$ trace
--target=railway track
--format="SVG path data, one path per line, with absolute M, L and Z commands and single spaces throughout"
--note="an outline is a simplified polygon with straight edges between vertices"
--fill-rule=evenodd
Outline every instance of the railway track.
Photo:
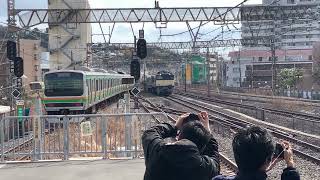
M 31 147 L 32 147 L 33 143 L 33 138 L 29 138 L 29 139 L 23 142 L 13 146 L 14 147 L 9 147 L 7 150 L 3 151 L 2 158 L 3 161 L 11 160 L 13 160 L 9 158 L 9 156 L 13 156 L 13 159 L 19 161 L 25 160 L 29 159 L 31 154 L 32 154 L 32 151 L 29 152 L 31 153 L 18 153 L 25 150 L 23 149 L 27 149 Z
M 218 95 L 233 96 L 238 96 L 236 97 L 230 97 L 230 99 L 235 99 L 239 100 L 239 97 L 247 101 L 252 101 L 264 103 L 268 103 L 267 101 L 271 99 L 276 99 L 289 101 L 296 102 L 297 100 L 298 99 L 302 104 L 315 106 L 320 107 L 320 100 L 314 100 L 299 98 L 294 97 L 276 96 L 267 96 L 252 94 L 245 93 L 241 93 L 226 91 L 220 91 L 218 94 L 218 92 L 214 90 L 210 90 L 210 94 L 215 95 L 220 94 Z M 207 95 L 208 93 L 207 87 L 205 88 L 196 88 L 188 87 L 188 91 L 191 92 L 202 92 L 202 94 Z M 185 91 L 184 86 L 183 88 L 179 87 L 175 87 L 175 90 L 184 91 Z M 256 99 L 249 99 L 251 98 L 258 98 Z
M 197 94 L 184 93 L 182 92 L 175 95 L 181 95 L 185 97 L 188 97 L 201 100 L 210 103 L 212 103 L 223 106 L 256 118 L 257 119 L 271 123 L 280 125 L 289 128 L 316 135 L 320 135 L 318 130 L 320 127 L 320 117 L 310 114 L 298 112 L 293 112 L 286 110 L 276 109 L 268 107 L 260 107 L 254 104 L 243 104 L 238 102 L 234 102 L 210 97 L 197 93 Z
M 235 163 L 229 159 L 224 155 L 220 153 L 219 152 L 220 162 L 220 170 L 223 175 L 235 175 L 238 170 L 238 169 Z M 150 109 L 154 111 L 160 112 L 164 112 L 163 110 L 155 105 L 147 99 L 143 98 L 140 98 L 139 104 L 140 102 L 141 106 L 145 111 L 150 112 Z M 168 120 L 173 123 L 175 123 L 176 120 L 173 117 L 168 114 L 167 113 Z M 148 106 L 144 105 L 141 101 L 146 103 L 150 105 L 151 106 Z M 160 121 L 159 122 L 160 124 Z
M 251 105 L 247 105 L 240 103 L 227 101 L 216 98 L 206 97 L 204 94 L 198 95 L 179 91 L 174 94 L 177 94 L 193 98 L 195 98 L 207 101 L 213 102 L 230 106 L 243 108 L 251 110 L 255 110 L 258 108 L 255 106 Z M 306 121 L 313 122 L 320 122 L 320 118 L 319 116 L 305 113 L 288 111 L 289 110 L 281 110 L 272 108 L 264 107 L 259 108 L 265 111 L 279 115 L 286 116 L 288 116 L 296 118 L 301 118 Z
M 245 128 L 245 127 L 253 125 L 253 123 L 250 123 L 239 118 L 214 110 L 203 105 L 202 105 L 182 99 L 181 97 L 177 98 L 173 96 L 169 97 L 166 98 L 166 99 L 199 112 L 199 111 L 206 110 L 209 114 L 210 120 L 220 124 L 224 126 L 230 127 L 232 129 L 236 131 Z M 319 157 L 320 147 L 309 143 L 304 141 L 299 140 L 290 136 L 290 134 L 284 133 L 279 130 L 273 128 L 267 127 L 266 127 L 275 137 L 286 140 L 297 145 L 300 148 L 297 148 L 293 149 L 294 153 L 308 160 L 320 165 L 320 159 Z

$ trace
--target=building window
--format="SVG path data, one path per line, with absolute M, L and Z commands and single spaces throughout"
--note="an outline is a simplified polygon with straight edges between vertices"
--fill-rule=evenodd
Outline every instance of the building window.
M 258 60 L 259 61 L 261 62 L 263 58 L 261 57 L 259 57 Z
M 293 0 L 287 0 L 287 3 L 290 4 L 294 4 L 296 2 Z
M 313 59 L 312 55 L 309 55 L 308 60 L 313 60 Z
M 233 70 L 233 72 L 239 72 L 239 68 L 238 67 L 234 67 Z
M 37 71 L 39 70 L 39 65 L 34 65 L 34 70 Z
M 239 82 L 240 78 L 236 77 L 234 77 L 233 80 L 235 82 Z

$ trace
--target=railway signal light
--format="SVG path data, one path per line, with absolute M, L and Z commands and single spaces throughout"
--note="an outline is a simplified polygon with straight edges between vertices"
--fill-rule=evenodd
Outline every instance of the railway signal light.
M 24 70 L 23 59 L 20 57 L 16 57 L 14 60 L 14 72 L 15 76 L 19 78 L 23 76 L 24 72 Z
M 139 39 L 137 43 L 137 56 L 142 59 L 146 58 L 147 54 L 147 47 L 146 40 L 144 39 Z
M 7 41 L 7 58 L 10 60 L 14 60 L 16 57 L 17 53 L 16 42 L 12 41 Z
M 140 63 L 137 59 L 133 59 L 131 62 L 130 67 L 130 75 L 134 77 L 136 81 L 140 79 Z

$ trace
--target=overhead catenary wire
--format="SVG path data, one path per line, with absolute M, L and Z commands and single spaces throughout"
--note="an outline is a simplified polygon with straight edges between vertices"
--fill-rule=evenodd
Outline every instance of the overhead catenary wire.
M 188 30 L 178 33 L 172 34 L 167 34 L 161 36 L 174 36 L 183 34 L 187 33 L 191 30 L 191 31 L 192 31 L 201 27 L 211 22 L 212 21 L 208 21 L 200 25 L 190 29 L 190 30 Z M 249 0 L 243 0 L 242 2 L 230 9 L 222 14 L 221 16 L 223 16 L 227 13 L 235 8 L 236 8 L 242 5 Z

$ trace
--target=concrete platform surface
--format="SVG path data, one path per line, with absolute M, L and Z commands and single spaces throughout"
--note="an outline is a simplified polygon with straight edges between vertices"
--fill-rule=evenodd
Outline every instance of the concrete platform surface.
M 111 160 L 79 161 L 72 161 L 50 162 L 29 163 L 5 164 L 0 164 L 0 179 L 15 180 L 110 180 L 142 180 L 144 174 L 145 168 L 144 163 L 144 159 L 135 159 L 131 160 Z

